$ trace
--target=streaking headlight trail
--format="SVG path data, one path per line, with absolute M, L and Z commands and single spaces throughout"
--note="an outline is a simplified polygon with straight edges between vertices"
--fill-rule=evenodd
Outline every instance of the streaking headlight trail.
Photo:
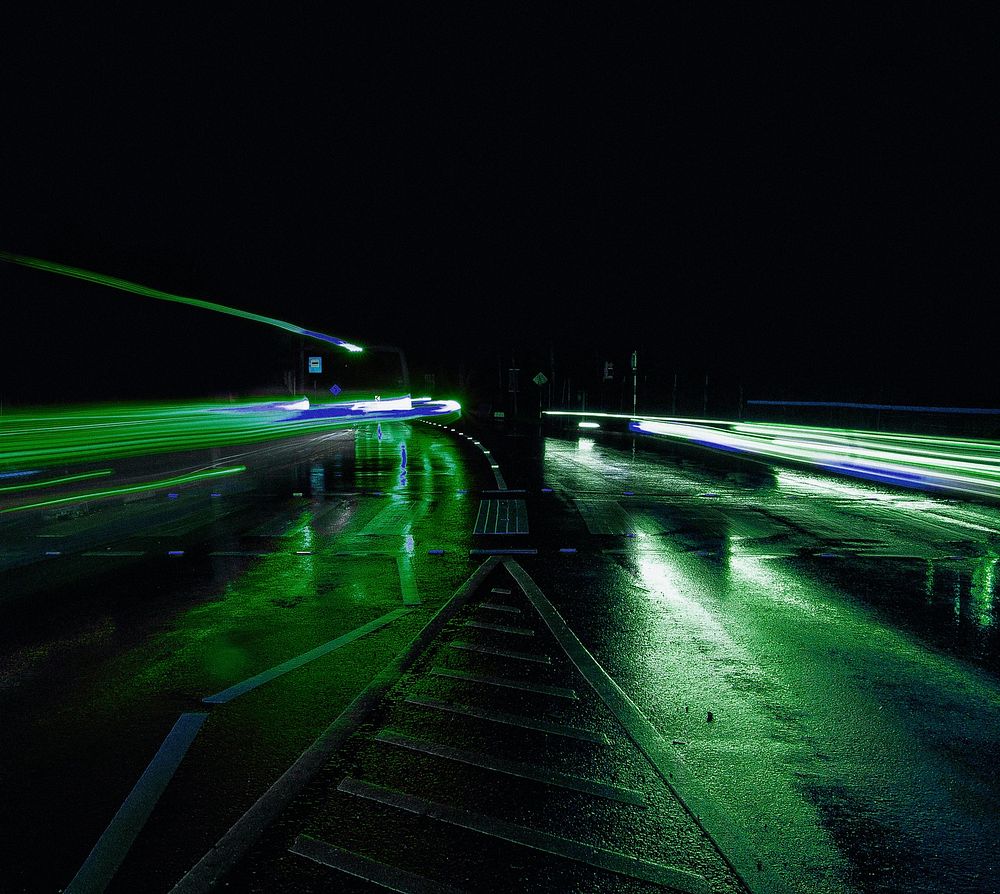
M 126 280 L 50 261 L 0 251 L 0 260 L 73 278 L 84 280 L 126 292 L 166 301 L 184 304 L 265 324 L 296 334 L 335 345 L 352 352 L 362 352 L 363 348 L 334 336 L 308 329 L 289 322 L 216 303 L 166 292 Z
M 371 423 L 435 417 L 457 418 L 462 411 L 458 401 L 407 397 L 388 400 L 311 405 L 308 399 L 237 404 L 194 403 L 168 406 L 119 404 L 103 407 L 16 411 L 0 416 L 0 470 L 5 488 L 23 490 L 26 484 L 24 470 L 38 470 L 55 466 L 103 463 L 111 459 L 257 443 Z
M 810 465 L 823 470 L 890 484 L 923 489 L 934 489 L 988 497 L 1000 497 L 1000 443 L 966 438 L 952 438 L 782 424 L 695 419 L 678 417 L 638 417 L 616 414 L 547 411 L 546 415 L 559 416 L 615 418 L 628 421 L 629 429 L 635 433 L 663 437 L 715 449 L 737 452 L 771 461 Z

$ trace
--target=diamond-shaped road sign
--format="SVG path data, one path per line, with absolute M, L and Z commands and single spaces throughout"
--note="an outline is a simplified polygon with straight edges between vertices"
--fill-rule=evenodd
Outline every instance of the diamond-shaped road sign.
M 339 395 L 342 390 L 339 385 L 335 384 L 329 389 L 331 393 L 335 396 Z
M 546 376 L 540 371 L 532 380 L 536 385 L 541 386 L 545 384 L 548 380 Z

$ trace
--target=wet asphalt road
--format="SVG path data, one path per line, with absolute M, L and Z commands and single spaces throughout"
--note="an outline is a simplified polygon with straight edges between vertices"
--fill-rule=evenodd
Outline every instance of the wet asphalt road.
M 484 558 L 469 550 L 535 549 L 516 558 L 598 663 L 648 718 L 703 793 L 727 816 L 767 882 L 802 891 L 992 891 L 998 888 L 996 863 L 1000 697 L 995 575 L 1000 519 L 997 509 L 797 471 L 774 469 L 612 437 L 544 440 L 479 431 L 513 493 L 499 494 L 487 459 L 470 441 L 434 426 L 415 423 L 301 441 L 259 456 L 246 480 L 66 514 L 4 523 L 0 649 L 4 838 L 11 846 L 3 871 L 4 890 L 55 891 L 70 881 L 180 713 L 210 714 L 114 879 L 111 890 L 168 890 L 427 621 Z M 717 858 L 619 732 L 609 759 L 541 732 L 484 733 L 481 720 L 407 703 L 390 697 L 384 723 L 333 759 L 325 772 L 336 791 L 345 768 L 397 790 L 411 783 L 425 800 L 486 811 L 492 770 L 457 789 L 439 757 L 412 764 L 413 747 L 369 741 L 380 732 L 480 754 L 491 751 L 613 785 L 612 772 L 650 800 L 641 819 L 605 805 L 571 827 L 577 838 L 677 867 L 680 853 L 718 890 L 732 890 L 733 878 Z M 409 869 L 469 887 L 481 853 L 492 853 L 488 890 L 568 889 L 560 858 L 526 862 L 476 832 L 460 831 L 465 857 L 451 861 L 421 846 L 422 836 L 442 834 L 432 823 L 392 819 L 350 844 L 389 864 L 403 835 Z M 318 796 L 315 788 L 295 802 L 231 880 L 264 891 L 279 849 L 283 866 L 308 862 L 316 885 L 340 882 L 342 876 L 287 852 L 286 835 L 334 836 L 346 796 Z M 469 702 L 464 682 L 431 673 L 436 665 L 495 677 L 513 674 L 511 659 L 436 642 L 417 666 L 424 698 Z M 592 699 L 571 709 L 508 690 L 509 712 L 615 730 L 616 718 Z M 378 629 L 217 705 L 201 700 L 399 610 Z M 537 829 L 570 806 L 531 788 L 509 787 L 493 811 Z M 648 883 L 585 867 L 572 883 L 591 890 L 646 890 Z M 511 651 L 511 633 L 475 626 L 462 632 L 468 642 Z M 546 629 L 518 602 L 533 643 L 538 648 Z M 475 607 L 453 623 L 492 623 Z M 590 692 L 561 665 L 555 679 Z

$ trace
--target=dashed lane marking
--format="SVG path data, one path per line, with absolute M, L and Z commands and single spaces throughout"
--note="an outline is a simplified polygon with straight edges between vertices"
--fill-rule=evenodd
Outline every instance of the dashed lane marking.
M 645 798 L 640 792 L 550 770 L 546 768 L 481 753 L 466 751 L 442 744 L 412 738 L 391 730 L 384 730 L 375 736 L 377 741 L 472 766 L 549 785 L 577 791 L 609 800 L 645 807 Z
M 462 894 L 460 889 L 438 883 L 416 874 L 405 871 L 334 846 L 326 842 L 300 834 L 288 851 L 325 866 L 401 894 Z
M 214 551 L 207 554 L 211 557 L 262 557 L 277 554 L 273 551 L 240 551 L 233 550 L 229 551 Z
M 435 667 L 430 671 L 432 675 L 444 677 L 470 682 L 479 683 L 575 700 L 579 697 L 573 689 L 546 684 L 528 682 L 491 675 L 480 674 L 446 668 Z
M 502 724 L 588 742 L 601 745 L 609 745 L 608 739 L 604 734 L 591 730 L 559 724 L 550 723 L 530 717 L 502 712 L 496 712 L 475 706 L 459 704 L 422 696 L 408 696 L 405 701 L 409 704 L 449 712 Z
M 703 877 L 673 867 L 638 859 L 621 853 L 504 821 L 481 814 L 427 800 L 378 785 L 347 777 L 337 786 L 340 791 L 461 828 L 477 832 L 537 851 L 575 861 L 631 878 L 647 881 L 691 894 L 709 894 L 709 886 Z
M 118 557 L 137 557 L 145 555 L 145 551 L 137 550 L 95 550 L 82 553 L 82 557 L 120 558 Z
M 476 556 L 507 555 L 537 555 L 537 549 L 533 548 L 501 548 L 493 549 L 479 548 L 469 549 L 469 556 Z

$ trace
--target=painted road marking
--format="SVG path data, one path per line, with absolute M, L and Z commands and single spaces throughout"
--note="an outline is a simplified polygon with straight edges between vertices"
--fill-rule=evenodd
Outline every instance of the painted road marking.
M 103 891 L 110 882 L 148 818 L 208 715 L 207 713 L 184 713 L 179 717 L 133 788 L 66 889 L 67 894 L 79 894 Z
M 250 849 L 260 836 L 325 764 L 333 754 L 376 709 L 399 679 L 427 648 L 429 644 L 481 586 L 498 565 L 498 560 L 490 559 L 483 562 L 413 639 L 337 717 L 294 762 L 171 889 L 171 894 L 197 894 L 214 889 L 222 879 Z
M 481 608 L 504 612 L 514 614 L 520 614 L 521 612 L 520 608 L 512 606 L 495 603 L 489 602 L 491 603 L 480 603 L 478 607 Z
M 464 626 L 480 629 L 490 630 L 522 636 L 535 636 L 535 631 L 527 628 L 515 627 L 499 624 L 469 620 L 464 623 Z
M 533 548 L 523 548 L 519 549 L 513 548 L 507 549 L 499 548 L 495 549 L 475 548 L 469 550 L 469 556 L 510 555 L 537 555 L 537 549 Z
M 275 551 L 214 551 L 209 553 L 209 557 L 259 557 L 263 556 L 274 555 Z
M 411 560 L 408 556 L 396 556 L 396 562 L 404 605 L 418 605 L 422 603 L 417 588 L 415 576 Z
M 301 505 L 285 510 L 276 514 L 269 519 L 242 536 L 248 537 L 284 537 L 291 536 L 305 528 L 312 521 L 312 514 Z M 294 493 L 292 497 L 301 497 L 302 493 Z
M 591 730 L 543 721 L 528 716 L 493 711 L 475 706 L 459 704 L 422 696 L 408 696 L 405 701 L 410 704 L 476 718 L 502 724 L 575 739 L 601 745 L 609 745 L 608 739 L 604 734 Z
M 479 674 L 446 668 L 436 667 L 429 672 L 433 675 L 445 677 L 469 682 L 473 682 L 564 698 L 577 700 L 577 693 L 572 689 L 545 684 L 527 682 L 491 675 Z
M 588 530 L 591 534 L 610 534 L 619 535 L 634 531 L 634 523 L 628 513 L 615 501 L 603 499 L 576 499 L 575 503 L 587 526 Z
M 474 534 L 494 534 L 505 535 L 529 533 L 526 505 L 524 500 L 516 499 L 503 500 L 481 500 L 474 528 Z
M 553 660 L 548 656 L 502 649 L 463 641 L 455 641 L 449 644 L 451 648 L 469 651 L 517 660 L 550 665 Z
M 145 555 L 145 551 L 138 551 L 120 550 L 116 551 L 110 550 L 96 550 L 82 553 L 83 557 L 137 557 Z
M 420 798 L 385 787 L 347 777 L 337 786 L 339 791 L 499 839 L 534 850 L 571 860 L 631 878 L 647 881 L 690 894 L 708 894 L 710 887 L 701 876 L 669 866 L 628 856 L 620 853 L 473 812 Z
M 383 509 L 359 532 L 359 536 L 401 536 L 410 533 L 415 523 L 428 512 L 428 501 L 405 501 L 393 500 L 388 506 Z
M 550 770 L 546 768 L 481 753 L 465 751 L 450 746 L 412 738 L 391 730 L 383 730 L 375 737 L 377 741 L 446 759 L 524 779 L 573 790 L 615 801 L 646 807 L 645 797 L 640 792 Z
M 284 674 L 296 669 L 388 624 L 408 613 L 409 609 L 401 608 L 380 617 L 354 630 L 270 669 L 232 686 L 220 692 L 202 699 L 204 703 L 217 704 L 226 703 Z
M 497 587 L 493 587 L 490 592 L 495 594 L 510 595 L 512 590 L 508 588 Z
M 568 626 L 560 614 L 528 574 L 516 561 L 507 559 L 504 564 L 574 665 L 606 704 L 660 776 L 663 782 L 714 844 L 721 855 L 740 877 L 746 887 L 755 894 L 784 891 L 780 880 L 758 869 L 758 855 L 752 852 L 745 834 L 733 824 L 723 804 L 717 802 L 687 768 L 677 750 L 668 744 L 649 720 L 595 659 Z
M 462 894 L 460 889 L 438 883 L 413 873 L 378 862 L 305 835 L 299 835 L 288 851 L 292 853 L 376 885 L 401 894 Z

